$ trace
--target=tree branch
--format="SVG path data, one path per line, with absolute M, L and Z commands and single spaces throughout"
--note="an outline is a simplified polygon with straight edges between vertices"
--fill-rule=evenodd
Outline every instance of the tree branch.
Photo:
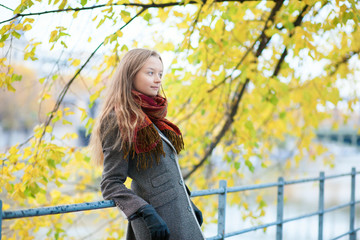
M 207 159 L 230 127 L 233 122 L 239 106 L 239 104 L 244 94 L 246 88 L 250 80 L 248 77 L 242 85 L 240 82 L 235 92 L 236 93 L 233 98 L 230 111 L 221 130 L 210 144 L 206 150 L 204 155 L 201 159 L 199 163 L 194 166 L 184 177 L 184 180 L 188 178 L 201 166 L 202 166 Z M 256 57 L 260 56 L 263 51 L 272 37 L 266 37 L 264 32 L 268 27 L 268 22 L 273 21 L 276 14 L 280 9 L 284 2 L 284 0 L 280 1 L 277 1 L 270 14 L 265 24 L 262 32 L 260 36 L 261 42 L 256 52 Z M 238 90 L 241 86 L 241 89 L 238 93 Z
M 58 9 L 40 12 L 30 13 L 24 13 L 26 14 L 21 13 L 17 14 L 11 18 L 8 19 L 1 22 L 0 23 L 1 24 L 8 22 L 20 17 L 32 16 L 37 15 L 41 15 L 53 13 L 70 12 L 75 11 L 92 10 L 97 8 L 101 8 L 115 6 L 124 6 L 141 7 L 146 9 L 153 8 L 163 8 L 177 6 L 183 6 L 185 5 L 185 1 L 179 1 L 181 2 L 177 2 L 159 3 L 160 4 L 154 3 L 149 4 L 135 3 L 121 3 L 105 4 L 101 4 L 88 7 L 74 8 Z M 222 2 L 240 2 L 240 3 L 252 1 L 259 1 L 257 0 L 216 0 L 215 2 L 221 3 Z M 195 1 L 193 0 L 186 4 L 200 4 L 199 1 Z M 269 1 L 276 1 L 274 0 L 266 0 Z
M 238 69 L 243 62 L 247 56 L 253 49 L 255 45 L 258 41 L 260 38 L 259 36 L 254 42 L 251 47 L 247 49 L 247 50 L 243 56 L 235 67 L 231 74 L 228 74 L 222 81 L 218 83 L 206 92 L 210 93 L 220 86 L 221 85 L 228 79 L 232 76 L 233 72 Z
M 0 4 L 0 6 L 13 12 L 14 10 L 2 4 Z
M 335 70 L 331 71 L 329 75 L 332 76 L 336 73 L 340 66 L 341 65 L 347 63 L 350 59 L 351 58 L 355 55 L 360 54 L 360 49 L 353 51 L 351 51 L 341 58 L 341 60 L 336 63 L 335 62 L 334 69 Z
M 188 179 L 206 160 L 211 154 L 213 150 L 217 145 L 230 127 L 234 120 L 234 116 L 236 115 L 238 108 L 240 102 L 242 98 L 249 81 L 248 77 L 245 82 L 244 84 L 243 82 L 241 89 L 239 93 L 235 95 L 233 103 L 231 108 L 230 113 L 227 117 L 227 118 L 221 130 L 215 138 L 210 144 L 200 162 L 193 167 L 192 170 L 187 173 L 184 177 L 184 179 Z
M 288 53 L 287 47 L 286 46 L 276 66 L 272 76 L 273 77 L 278 75 L 280 70 L 281 65 L 283 62 Z M 301 12 L 298 16 L 293 25 L 294 25 L 294 28 L 301 25 L 302 21 L 304 17 L 304 13 L 308 10 L 309 6 L 307 5 L 305 5 Z M 291 31 L 293 32 L 290 32 L 289 37 L 290 38 L 294 35 L 295 31 Z
M 197 13 L 196 17 L 192 24 L 193 25 L 189 27 L 188 31 L 190 31 L 188 41 L 187 51 L 188 49 L 188 52 L 191 44 L 191 40 L 190 39 L 195 30 L 196 26 L 196 24 L 197 24 L 200 17 L 201 12 L 203 7 L 204 7 L 204 4 L 202 4 L 199 9 Z M 192 28 L 191 30 L 189 29 Z
M 68 90 L 73 82 L 85 67 L 92 58 L 94 55 L 98 50 L 104 43 L 104 41 L 98 45 L 98 46 L 91 54 L 86 61 L 75 74 L 68 82 L 65 86 L 60 93 L 58 97 L 55 105 L 48 118 L 46 122 L 41 136 L 39 140 L 38 144 L 40 144 L 41 140 L 45 134 L 46 130 L 46 128 L 50 123 L 54 116 L 54 114 L 59 108 Z M 119 29 L 120 30 L 121 30 L 125 27 L 132 21 L 146 10 L 148 10 L 146 8 L 142 8 L 140 11 Z

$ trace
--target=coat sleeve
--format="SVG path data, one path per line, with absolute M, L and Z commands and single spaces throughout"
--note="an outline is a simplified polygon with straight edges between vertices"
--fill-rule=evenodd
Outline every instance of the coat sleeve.
M 141 207 L 148 204 L 146 201 L 137 195 L 130 189 L 127 188 L 124 184 L 127 178 L 128 173 L 129 159 L 125 159 L 122 151 L 112 149 L 112 145 L 114 144 L 116 137 L 118 137 L 118 128 L 108 134 L 103 138 L 102 145 L 104 157 L 104 161 L 102 177 L 101 184 L 101 190 L 104 200 L 113 200 L 118 208 L 122 210 L 127 217 L 131 216 L 133 214 Z

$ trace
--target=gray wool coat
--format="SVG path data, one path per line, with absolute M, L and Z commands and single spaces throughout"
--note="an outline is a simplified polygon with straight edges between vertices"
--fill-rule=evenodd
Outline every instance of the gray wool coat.
M 104 167 L 101 184 L 101 189 L 104 199 L 108 200 L 112 199 L 120 210 L 128 217 L 137 211 L 142 205 L 151 204 L 166 223 L 170 232 L 170 240 L 200 240 L 205 239 L 196 218 L 188 196 L 178 162 L 178 157 L 175 148 L 162 132 L 154 125 L 161 136 L 165 157 L 161 156 L 161 160 L 159 164 L 153 163 L 153 165 L 147 169 L 137 169 L 136 164 L 137 159 L 125 159 L 122 151 L 110 150 L 117 135 L 115 132 L 108 135 L 102 143 L 104 156 Z M 151 238 L 148 230 L 142 218 L 138 218 L 128 223 L 127 240 L 150 240 Z M 132 179 L 131 189 L 129 189 L 123 184 L 128 176 Z

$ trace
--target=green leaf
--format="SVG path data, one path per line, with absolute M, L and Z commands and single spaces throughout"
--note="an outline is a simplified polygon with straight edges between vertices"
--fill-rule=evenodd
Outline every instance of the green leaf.
M 255 169 L 253 165 L 250 160 L 245 160 L 245 164 L 252 173 L 253 173 Z
M 104 22 L 105 20 L 105 16 L 103 19 L 102 18 L 96 28 L 99 28 Z
M 21 3 L 14 11 L 14 14 L 17 14 L 21 13 L 29 7 L 27 6 L 26 1 L 25 3 Z
M 208 45 L 212 44 L 215 45 L 216 45 L 216 43 L 213 38 L 209 37 L 211 38 L 209 38 L 204 42 Z
M 68 48 L 66 44 L 64 43 L 66 42 L 61 41 L 61 44 L 65 47 L 63 48 Z
M 274 105 L 277 105 L 278 101 L 278 99 L 275 94 L 271 94 L 273 95 L 270 95 L 269 101 Z
M 143 18 L 144 18 L 144 21 L 145 19 L 148 23 L 152 17 L 153 16 L 149 13 L 146 13 Z
M 294 28 L 294 24 L 291 22 L 289 21 L 285 23 L 284 26 L 289 30 L 295 29 Z
M 121 48 L 121 51 L 128 51 L 129 50 L 127 46 L 127 45 L 124 44 Z
M 81 5 L 84 6 L 86 5 L 87 1 L 88 0 L 81 0 Z
M 2 36 L 0 40 L 0 42 L 2 42 L 6 41 L 10 34 L 6 34 L 2 35 Z
M 61 4 L 59 5 L 59 9 L 64 9 L 65 5 L 67 4 L 67 0 L 63 0 Z
M 253 131 L 254 129 L 253 123 L 251 121 L 247 121 L 245 124 L 245 126 L 249 131 Z
M 63 119 L 62 122 L 62 124 L 67 125 L 72 125 L 72 122 L 69 121 L 65 119 Z
M 42 176 L 42 179 L 47 183 L 48 183 L 48 179 L 44 176 Z
M 240 162 L 235 162 L 234 165 L 235 169 L 238 170 L 239 170 L 240 166 L 241 166 Z
M 48 166 L 51 168 L 56 169 L 56 164 L 54 159 L 47 159 Z
M 11 77 L 11 80 L 14 81 L 21 81 L 22 77 L 22 75 L 13 74 Z
M 22 34 L 17 33 L 19 32 L 13 31 L 12 30 L 11 34 L 18 39 L 20 39 L 21 35 Z
M 89 156 L 85 156 L 84 159 L 87 163 L 89 163 L 91 159 Z
M 280 113 L 279 116 L 282 120 L 283 119 L 286 117 L 286 112 L 284 111 Z

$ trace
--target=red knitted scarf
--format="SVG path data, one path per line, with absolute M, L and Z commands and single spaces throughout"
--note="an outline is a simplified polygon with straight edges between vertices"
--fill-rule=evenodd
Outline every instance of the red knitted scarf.
M 178 154 L 184 148 L 184 144 L 181 132 L 177 126 L 165 118 L 167 113 L 167 99 L 158 95 L 153 97 L 150 97 L 132 89 L 132 95 L 135 101 L 141 108 L 145 114 L 145 118 L 143 122 L 136 127 L 134 137 L 132 144 L 133 153 L 136 153 L 138 157 L 138 167 L 147 168 L 153 161 L 153 156 L 159 164 L 160 159 L 160 155 L 166 156 L 163 149 L 161 138 L 159 134 L 153 125 L 154 124 L 171 142 Z

